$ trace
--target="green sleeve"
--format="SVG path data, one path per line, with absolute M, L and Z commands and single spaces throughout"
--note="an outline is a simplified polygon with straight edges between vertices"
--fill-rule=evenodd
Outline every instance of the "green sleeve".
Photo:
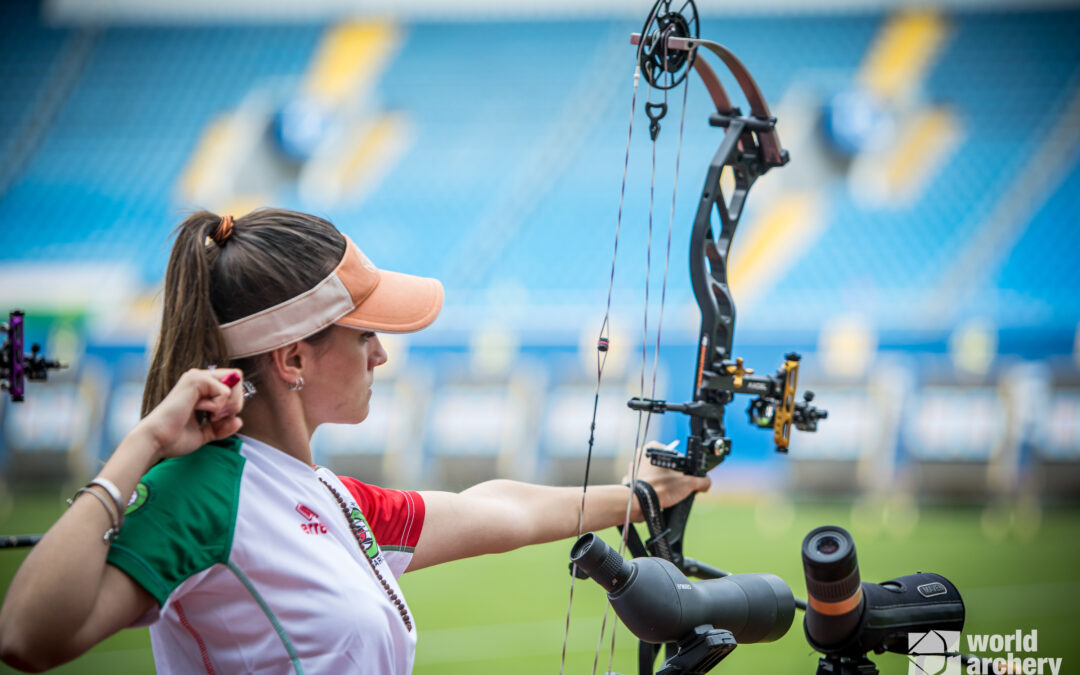
M 190 455 L 166 460 L 153 467 L 141 480 L 127 509 L 125 522 L 107 557 L 107 562 L 119 568 L 144 588 L 162 605 L 174 589 L 187 579 L 219 562 L 228 562 L 237 512 L 244 459 L 239 451 L 241 443 L 239 439 L 231 437 L 204 446 Z

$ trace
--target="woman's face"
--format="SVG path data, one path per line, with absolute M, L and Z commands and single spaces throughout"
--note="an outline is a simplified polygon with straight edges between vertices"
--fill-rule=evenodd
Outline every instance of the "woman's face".
M 310 415 L 317 424 L 326 423 L 356 424 L 368 417 L 372 388 L 374 368 L 387 362 L 387 355 L 375 333 L 341 326 L 334 325 L 329 337 L 315 348 L 315 357 L 310 368 L 305 368 L 305 399 Z

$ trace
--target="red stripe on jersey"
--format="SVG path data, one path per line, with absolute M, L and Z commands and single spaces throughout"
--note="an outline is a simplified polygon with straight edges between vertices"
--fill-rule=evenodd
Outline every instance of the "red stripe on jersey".
M 208 651 L 204 641 L 188 620 L 179 601 L 172 603 L 176 610 L 182 626 L 192 635 L 196 642 L 199 649 L 206 672 L 210 675 L 217 675 L 209 659 Z
M 363 483 L 355 479 L 341 476 L 340 479 L 357 503 L 373 531 L 376 540 L 381 547 L 415 547 L 420 535 L 424 520 L 425 506 L 419 492 L 387 489 Z

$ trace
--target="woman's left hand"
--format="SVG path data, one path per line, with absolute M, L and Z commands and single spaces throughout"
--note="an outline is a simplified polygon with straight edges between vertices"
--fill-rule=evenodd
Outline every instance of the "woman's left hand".
M 667 508 L 682 501 L 694 492 L 707 492 L 711 486 L 711 480 L 707 477 L 690 476 L 681 472 L 652 465 L 648 458 L 643 456 L 638 472 L 637 478 L 650 484 L 656 492 L 662 508 Z M 652 441 L 645 445 L 645 450 L 653 448 L 658 449 L 668 447 L 656 441 Z M 629 483 L 633 467 L 631 466 L 627 475 L 623 477 L 623 483 Z

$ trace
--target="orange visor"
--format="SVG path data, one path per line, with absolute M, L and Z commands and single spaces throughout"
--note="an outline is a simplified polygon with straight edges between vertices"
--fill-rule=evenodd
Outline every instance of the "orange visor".
M 331 274 L 304 293 L 252 315 L 221 325 L 231 360 L 272 351 L 314 334 L 335 323 L 357 329 L 394 333 L 405 333 L 420 330 L 434 321 L 441 309 L 444 295 L 443 288 L 438 280 L 377 269 L 349 238 L 345 234 L 346 250 L 341 261 Z

